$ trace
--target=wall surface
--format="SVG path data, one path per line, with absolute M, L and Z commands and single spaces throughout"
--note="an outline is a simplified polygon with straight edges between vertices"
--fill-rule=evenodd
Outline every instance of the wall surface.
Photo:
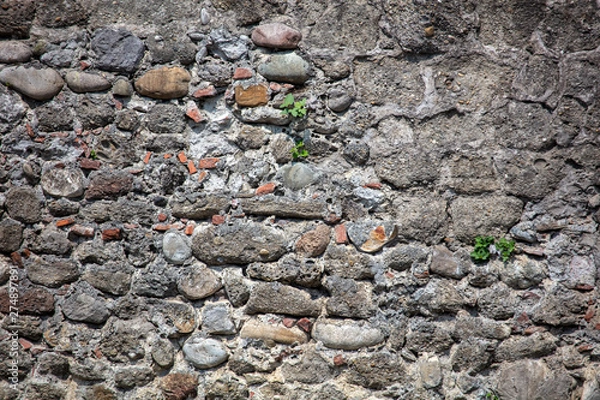
M 600 254 L 600 3 L 588 0 L 354 0 L 350 1 L 254 0 L 122 0 L 2 0 L 0 4 L 0 211 L 0 400 L 74 400 L 295 399 L 312 400 L 413 399 L 600 399 L 600 318 L 597 307 Z M 477 235 L 514 240 L 517 248 L 506 260 L 493 253 L 488 261 L 475 263 L 471 257 Z M 286 108 L 290 93 L 299 104 Z

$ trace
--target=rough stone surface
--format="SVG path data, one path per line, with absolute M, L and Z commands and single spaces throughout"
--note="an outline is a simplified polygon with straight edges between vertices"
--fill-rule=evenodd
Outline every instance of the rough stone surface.
M 279 313 L 300 316 L 315 316 L 319 314 L 321 309 L 322 303 L 321 299 L 313 300 L 308 292 L 278 283 L 257 283 L 252 290 L 246 308 L 246 312 L 251 314 L 260 313 Z
M 188 87 L 191 77 L 187 71 L 178 67 L 163 67 L 161 68 L 149 71 L 135 81 L 135 89 L 142 95 L 158 99 L 171 99 L 183 97 L 188 94 Z
M 76 264 L 67 260 L 51 259 L 48 261 L 42 258 L 37 258 L 27 266 L 27 277 L 34 283 L 54 288 L 60 286 L 65 283 L 69 283 L 75 281 L 80 275 L 79 270 Z
M 130 32 L 124 29 L 117 30 L 111 29 L 101 29 L 96 31 L 92 39 L 91 45 L 97 56 L 97 64 L 100 69 L 111 71 L 130 73 L 134 71 L 143 57 L 144 47 L 144 43 L 137 37 Z
M 327 347 L 336 349 L 353 350 L 376 345 L 380 343 L 384 340 L 384 335 L 378 328 L 371 326 L 367 323 L 363 322 L 327 320 L 317 321 L 313 329 L 312 335 L 316 340 L 320 341 Z
M 302 33 L 281 23 L 272 23 L 260 25 L 255 29 L 253 30 L 251 38 L 255 45 L 264 47 L 282 49 L 293 49 L 297 47 L 302 38 Z
M 223 285 L 218 275 L 206 266 L 201 264 L 194 264 L 187 270 L 182 273 L 177 283 L 179 291 L 186 297 L 192 300 L 196 300 L 208 297 L 216 292 L 223 287 Z
M 317 228 L 302 235 L 295 245 L 296 252 L 303 257 L 316 257 L 323 254 L 329 244 L 331 233 L 331 229 L 325 225 L 319 225 Z
M 229 355 L 225 347 L 221 342 L 214 339 L 207 339 L 200 336 L 193 336 L 183 345 L 183 352 L 187 360 L 194 366 L 199 369 L 206 369 L 214 367 L 224 362 L 228 359 Z
M 97 291 L 88 285 L 80 284 L 73 291 L 64 301 L 62 309 L 66 317 L 74 321 L 81 322 L 86 322 L 94 324 L 99 324 L 104 322 L 109 318 L 109 313 L 106 302 Z
M 83 172 L 77 168 L 53 168 L 42 174 L 41 182 L 42 188 L 46 194 L 56 197 L 62 197 L 75 198 L 83 195 L 85 179 Z
M 23 227 L 21 223 L 9 218 L 0 221 L 0 252 L 7 253 L 11 253 L 19 249 L 21 245 L 23 238 Z
M 42 202 L 35 190 L 29 187 L 15 187 L 8 192 L 6 196 L 6 202 L 5 206 L 8 213 L 12 218 L 25 223 L 34 223 L 40 221 L 42 217 Z

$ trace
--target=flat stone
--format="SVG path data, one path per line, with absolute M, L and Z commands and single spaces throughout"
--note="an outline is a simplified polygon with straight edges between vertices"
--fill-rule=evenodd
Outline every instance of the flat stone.
M 258 70 L 259 73 L 268 80 L 303 85 L 309 78 L 310 64 L 294 52 L 289 53 L 282 53 L 272 54 L 266 62 L 259 65 Z
M 252 85 L 246 88 L 241 85 L 235 86 L 235 100 L 239 107 L 252 107 L 263 106 L 267 104 L 269 100 L 269 89 L 267 85 L 263 84 L 255 84 L 257 85 Z
M 584 315 L 588 309 L 587 303 L 590 297 L 587 294 L 565 288 L 562 284 L 555 283 L 547 292 L 533 312 L 531 318 L 535 323 L 554 326 L 574 326 L 581 322 Z
M 500 269 L 500 276 L 501 280 L 514 289 L 525 289 L 538 284 L 548 276 L 546 272 L 547 268 L 543 263 L 525 256 L 519 255 L 512 260 L 505 264 L 504 268 Z
M 303 353 L 299 360 L 295 360 L 291 362 L 284 362 L 281 369 L 281 372 L 286 381 L 299 382 L 307 384 L 319 384 L 330 380 L 334 378 L 336 372 L 334 367 L 326 357 L 313 349 L 312 347 Z
M 496 392 L 501 398 L 514 399 L 532 399 L 537 398 L 551 400 L 557 400 L 569 398 L 570 389 L 573 385 L 573 378 L 569 377 L 566 373 L 559 371 L 551 372 L 542 360 L 523 360 L 512 363 L 506 363 L 501 366 L 498 376 L 498 386 Z
M 23 232 L 24 228 L 22 224 L 15 220 L 8 218 L 4 218 L 0 223 L 0 252 L 5 253 L 11 253 L 19 249 L 23 240 Z
M 340 321 L 323 319 L 316 322 L 312 331 L 312 336 L 315 340 L 320 341 L 327 347 L 335 349 L 352 350 L 373 346 L 383 342 L 385 338 L 382 331 L 372 326 L 366 322 L 359 322 L 348 320 L 344 320 Z
M 209 265 L 236 264 L 246 264 L 261 261 L 274 261 L 281 257 L 287 251 L 287 241 L 280 231 L 274 228 L 253 222 L 236 222 L 232 225 L 224 224 L 216 226 L 210 226 L 197 229 L 192 239 L 192 250 L 195 257 Z M 207 243 L 212 244 L 207 247 Z
M 85 178 L 83 173 L 80 168 L 52 168 L 42 173 L 41 182 L 42 188 L 45 194 L 55 197 L 61 197 L 74 198 L 82 196 L 84 192 L 84 182 Z
M 141 387 L 149 383 L 154 379 L 155 375 L 154 371 L 148 366 L 129 366 L 116 369 L 114 377 L 116 387 L 123 389 L 131 389 L 135 387 Z
M 446 277 L 459 280 L 466 276 L 470 269 L 468 264 L 455 255 L 444 246 L 435 246 L 433 249 L 430 268 L 430 272 L 436 274 Z
M 88 265 L 82 277 L 82 279 L 98 290 L 115 295 L 120 296 L 124 295 L 130 290 L 131 286 L 133 271 L 130 266 L 129 269 L 120 263 L 108 262 L 101 265 L 92 264 Z
M 265 281 L 277 281 L 307 287 L 318 287 L 321 283 L 321 278 L 324 268 L 324 263 L 320 260 L 313 260 L 291 254 L 287 254 L 280 259 L 275 263 L 253 263 L 247 266 L 246 273 L 248 277 Z
M 219 302 L 217 303 L 207 303 L 202 310 L 202 329 L 210 334 L 231 335 L 237 332 L 235 325 L 232 320 L 230 315 L 229 302 Z
M 182 264 L 192 256 L 191 244 L 190 240 L 186 235 L 175 230 L 170 230 L 163 235 L 163 255 L 167 261 L 176 264 Z
M 27 68 L 20 66 L 15 68 L 13 67 L 0 71 L 0 82 L 8 85 L 15 90 L 33 99 L 42 101 L 51 99 L 60 92 L 64 85 L 64 81 L 56 71 L 51 69 L 41 69 Z
M 9 215 L 12 218 L 24 223 L 35 223 L 40 221 L 42 217 L 42 202 L 35 190 L 29 187 L 14 187 L 7 192 L 5 207 Z
M 179 292 L 187 298 L 191 300 L 199 300 L 211 296 L 223 287 L 220 277 L 215 272 L 204 265 L 199 263 L 196 263 L 181 273 L 177 284 Z
M 207 339 L 199 335 L 195 335 L 188 339 L 183 346 L 183 351 L 185 359 L 195 367 L 199 369 L 206 369 L 214 367 L 223 363 L 229 358 L 229 355 L 226 348 L 221 341 L 218 341 L 214 339 Z
M 498 345 L 495 354 L 495 360 L 499 362 L 506 361 L 512 361 L 524 358 L 544 357 L 556 351 L 558 339 L 549 332 L 537 332 L 530 336 L 522 337 L 510 337 Z
M 111 83 L 103 76 L 96 74 L 74 71 L 69 71 L 65 76 L 65 80 L 69 88 L 76 93 L 103 91 L 111 88 Z
M 275 282 L 271 283 L 258 282 L 253 286 L 246 308 L 246 313 L 250 314 L 263 313 L 273 313 L 300 316 L 318 316 L 321 311 L 323 300 L 319 299 L 313 300 L 308 292 Z
M 329 245 L 331 234 L 331 230 L 327 225 L 321 224 L 314 229 L 302 235 L 295 245 L 296 253 L 304 257 L 317 257 L 323 254 Z
M 132 175 L 124 171 L 101 171 L 90 174 L 90 183 L 85 197 L 89 200 L 104 199 L 116 198 L 126 194 L 132 189 L 133 181 Z
M 331 297 L 327 299 L 326 306 L 328 315 L 352 318 L 368 318 L 372 316 L 376 309 L 372 299 L 372 294 L 373 288 L 371 284 L 366 282 L 357 282 L 352 279 L 345 279 L 338 276 L 329 276 L 324 279 L 323 285 L 328 291 Z
M 246 198 L 238 199 L 245 213 L 252 215 L 260 215 L 267 216 L 274 215 L 278 217 L 285 218 L 314 219 L 323 219 L 328 213 L 327 204 L 323 201 L 308 199 L 302 199 L 296 200 L 286 197 L 269 194 L 260 197 Z
M 409 303 L 413 307 L 422 314 L 428 316 L 432 314 L 455 313 L 461 310 L 464 306 L 468 304 L 468 300 L 459 292 L 454 283 L 446 280 L 430 280 L 426 286 L 415 291 Z
M 144 42 L 128 31 L 123 29 L 116 30 L 112 29 L 100 29 L 95 31 L 91 44 L 92 50 L 96 53 L 97 57 L 96 65 L 99 69 L 111 71 L 130 73 L 136 69 L 144 54 Z
M 36 2 L 32 0 L 9 0 L 4 3 L 1 11 L 0 12 L 0 37 L 5 37 L 19 39 L 25 39 L 29 38 L 29 32 L 36 13 Z
M 187 95 L 188 93 L 191 76 L 185 69 L 178 67 L 162 67 L 147 72 L 135 81 L 134 85 L 136 90 L 142 95 L 158 99 L 170 99 L 179 98 Z
M 462 311 L 457 314 L 456 322 L 452 336 L 461 340 L 466 339 L 469 337 L 478 337 L 499 340 L 503 340 L 509 337 L 511 333 L 511 328 L 508 324 L 481 317 L 470 317 L 466 311 Z
M 272 107 L 264 106 L 258 106 L 260 107 L 243 108 L 239 113 L 238 118 L 243 122 L 251 124 L 265 124 L 283 126 L 288 125 L 291 121 L 291 117 L 280 110 Z
M 206 197 L 201 197 L 192 202 L 186 200 L 173 202 L 171 206 L 173 216 L 180 218 L 184 218 L 196 220 L 201 220 L 212 216 L 213 215 L 218 215 L 222 211 L 226 211 L 230 204 L 230 198 L 225 196 L 208 196 Z
M 282 172 L 283 182 L 285 186 L 293 190 L 298 190 L 308 186 L 312 184 L 317 180 L 318 174 L 313 169 L 313 168 L 303 163 L 296 163 L 292 165 L 282 168 Z
M 441 365 L 439 359 L 436 355 L 433 355 L 420 360 L 418 367 L 422 385 L 427 389 L 431 389 L 439 386 L 442 382 L 443 375 L 442 374 Z
M 307 335 L 302 330 L 295 326 L 291 328 L 287 328 L 283 326 L 271 324 L 254 319 L 250 319 L 245 323 L 240 332 L 240 336 L 246 338 L 250 338 L 264 340 L 271 340 L 277 343 L 288 344 L 292 344 L 296 342 L 302 344 L 308 342 Z
M 470 373 L 477 373 L 483 370 L 489 366 L 491 362 L 496 344 L 496 342 L 490 340 L 468 337 L 452 348 L 450 355 L 450 362 L 454 371 L 467 371 Z
M 60 287 L 61 285 L 75 281 L 80 275 L 79 270 L 76 264 L 69 260 L 64 260 L 53 258 L 47 260 L 41 257 L 37 257 L 29 263 L 27 263 L 26 268 L 28 278 L 34 283 L 53 288 Z
M 302 38 L 301 32 L 285 25 L 280 23 L 272 23 L 260 25 L 252 31 L 251 38 L 255 45 L 268 48 L 289 49 L 293 49 L 297 47 Z
M 32 50 L 27 43 L 18 41 L 2 41 L 0 44 L 0 64 L 10 64 L 23 63 L 29 61 L 33 54 Z
M 65 316 L 72 321 L 92 323 L 93 324 L 100 324 L 106 321 L 110 315 L 107 307 L 107 303 L 96 290 L 86 283 L 79 283 L 75 289 L 65 299 L 62 305 L 62 310 Z

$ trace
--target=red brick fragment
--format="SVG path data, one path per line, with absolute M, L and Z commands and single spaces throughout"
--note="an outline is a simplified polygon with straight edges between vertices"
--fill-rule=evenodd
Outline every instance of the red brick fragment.
M 186 116 L 193 120 L 194 122 L 199 123 L 205 120 L 205 118 L 198 108 L 195 104 L 193 104 L 188 106 L 187 110 L 186 111 Z
M 170 159 L 172 156 L 172 154 L 165 154 L 163 157 L 165 160 Z
M 364 185 L 365 188 L 369 188 L 378 190 L 382 188 L 382 184 L 378 182 L 372 182 Z
M 185 163 L 187 163 L 188 160 L 187 157 L 183 151 L 181 151 L 177 156 L 180 162 Z
M 219 225 L 224 223 L 225 221 L 225 217 L 221 215 L 213 215 L 211 218 L 211 222 L 215 225 Z
M 275 192 L 276 184 L 271 182 L 265 184 L 258 187 L 256 191 L 256 196 L 259 196 Z
M 589 307 L 584 317 L 585 321 L 588 322 L 594 317 L 595 311 L 593 307 Z
M 294 319 L 290 318 L 285 318 L 282 320 L 282 324 L 287 328 L 292 328 L 294 325 L 296 321 Z
M 102 240 L 106 241 L 111 240 L 120 240 L 121 238 L 121 230 L 118 228 L 110 228 L 102 231 Z
M 542 332 L 546 331 L 546 328 L 539 326 L 531 326 L 527 328 L 526 328 L 523 333 L 526 335 L 531 335 L 538 332 Z
M 583 344 L 577 347 L 577 351 L 581 353 L 581 352 L 585 352 L 593 350 L 594 347 L 592 345 L 588 344 Z
M 30 138 L 34 138 L 36 136 L 30 124 L 28 123 L 26 123 L 25 126 L 28 134 Z
M 580 284 L 575 287 L 576 290 L 586 291 L 590 291 L 594 289 L 594 286 L 593 286 L 586 284 Z
M 157 217 L 158 221 L 160 222 L 164 222 L 166 221 L 168 217 L 167 215 L 163 213 L 159 213 Z
M 338 224 L 340 225 L 336 225 L 334 229 L 335 241 L 336 244 L 346 244 L 349 242 L 347 234 L 347 232 L 345 224 Z
M 149 151 L 148 151 L 145 156 L 143 160 L 144 163 L 147 164 L 149 163 L 152 153 Z
M 62 219 L 56 222 L 56 227 L 62 227 L 70 225 L 74 223 L 76 221 L 72 218 L 65 218 L 67 219 Z
M 297 326 L 298 326 L 305 331 L 305 332 L 310 333 L 313 324 L 312 323 L 308 318 L 305 317 L 297 321 Z
M 221 160 L 218 158 L 204 158 L 199 161 L 198 166 L 199 168 L 204 169 L 212 169 L 216 168 L 216 164 Z
M 78 236 L 85 237 L 93 237 L 94 235 L 94 228 L 80 225 L 73 225 L 70 229 L 70 233 L 72 233 Z
M 184 233 L 189 236 L 190 235 L 192 235 L 195 227 L 194 228 L 194 224 L 189 224 L 187 225 L 186 225 Z
M 100 168 L 101 164 L 102 163 L 98 160 L 93 160 L 86 158 L 81 158 L 79 162 L 79 164 L 82 169 L 97 170 Z
M 251 78 L 253 74 L 251 69 L 242 67 L 239 67 L 235 69 L 233 77 L 234 80 L 238 80 Z
M 208 176 L 208 173 L 205 171 L 201 171 L 198 175 L 198 181 L 201 182 Z
M 83 60 L 79 62 L 80 66 L 80 68 L 82 71 L 90 67 L 92 65 L 88 62 Z
M 203 98 L 216 96 L 217 92 L 214 86 L 210 84 L 210 86 L 196 90 L 192 95 L 193 97 L 198 98 Z
M 193 174 L 197 172 L 197 168 L 195 166 L 193 161 L 189 160 L 188 161 L 187 166 L 190 174 Z
M 334 365 L 339 366 L 345 365 L 346 363 L 346 362 L 342 354 L 337 354 L 339 355 L 335 355 L 333 359 Z
M 18 252 L 14 252 L 10 254 L 13 264 L 14 264 L 22 268 L 23 266 L 23 261 L 21 256 Z
M 24 350 L 26 350 L 30 349 L 33 345 L 32 343 L 25 339 L 21 338 L 19 338 L 18 341 L 21 345 Z

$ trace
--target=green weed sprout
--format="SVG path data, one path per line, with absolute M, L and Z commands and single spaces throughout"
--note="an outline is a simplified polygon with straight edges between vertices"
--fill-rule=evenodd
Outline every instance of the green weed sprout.
M 501 257 L 503 262 L 507 262 L 515 249 L 515 241 L 513 240 L 508 241 L 504 238 L 500 238 L 497 242 L 492 236 L 477 236 L 475 239 L 474 251 L 469 254 L 475 262 L 480 263 L 488 261 L 492 255 L 489 247 L 493 245 L 497 254 Z
M 292 94 L 287 94 L 284 99 L 283 103 L 281 104 L 280 108 L 282 108 L 282 113 L 286 115 L 290 115 L 294 117 L 299 118 L 305 116 L 307 112 L 306 105 L 306 99 L 298 100 L 297 102 Z
M 305 146 L 304 142 L 301 140 L 302 141 L 298 141 L 290 151 L 291 154 L 294 161 L 298 160 L 299 159 L 307 158 L 309 155 L 309 153 Z

